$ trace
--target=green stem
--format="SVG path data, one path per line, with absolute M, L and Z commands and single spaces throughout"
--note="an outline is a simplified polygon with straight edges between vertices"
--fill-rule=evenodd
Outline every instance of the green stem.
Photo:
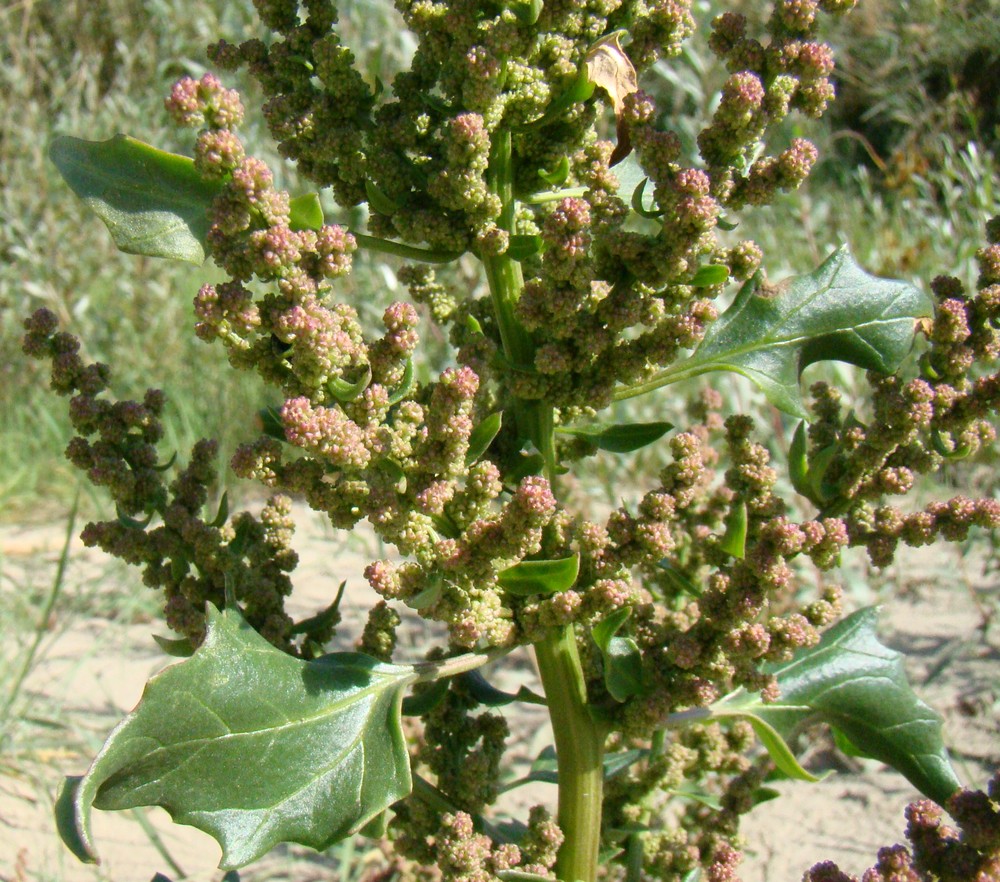
M 645 835 L 642 831 L 631 834 L 628 838 L 626 846 L 626 875 L 625 882 L 641 882 L 644 859 L 644 841 Z M 651 742 L 648 763 L 650 764 L 663 753 L 666 741 L 665 730 L 659 729 L 654 732 Z M 648 824 L 652 814 L 652 810 L 647 798 L 647 802 L 643 807 L 639 822 L 644 826 Z
M 582 197 L 587 193 L 587 188 L 583 187 L 573 187 L 550 191 L 541 191 L 525 197 L 521 200 L 527 204 L 537 205 L 560 200 L 569 197 Z
M 417 676 L 417 682 L 424 682 L 433 681 L 471 671 L 506 655 L 511 650 L 502 648 L 498 648 L 485 653 L 468 653 L 437 661 L 418 662 L 412 665 L 414 672 Z
M 597 876 L 602 814 L 604 729 L 591 717 L 573 626 L 559 627 L 534 646 L 554 732 L 559 772 L 558 822 L 565 837 L 555 870 L 561 882 L 594 882 Z M 508 362 L 516 368 L 530 368 L 534 359 L 534 341 L 516 318 L 515 307 L 524 287 L 520 264 L 505 254 L 482 257 L 504 352 Z M 542 401 L 514 400 L 511 407 L 520 435 L 531 439 L 543 456 L 546 476 L 555 493 L 556 462 L 553 407 Z M 499 196 L 503 207 L 499 225 L 509 233 L 514 233 L 515 199 L 513 193 L 513 161 L 510 131 L 495 133 L 488 174 L 490 189 Z
M 558 762 L 558 821 L 565 838 L 556 866 L 557 877 L 564 882 L 594 882 L 598 873 L 603 794 L 603 756 L 604 732 L 590 715 L 573 626 L 556 629 L 534 647 L 550 713 Z
M 369 235 L 351 231 L 351 235 L 355 238 L 358 247 L 367 250 L 392 254 L 412 260 L 435 264 L 442 264 L 452 262 L 462 256 L 460 252 L 427 249 L 409 245 Z
M 631 386 L 624 387 L 615 391 L 613 397 L 615 401 L 625 400 L 636 397 L 669 385 L 715 370 L 726 370 L 726 368 L 713 366 L 698 365 L 687 367 L 685 362 L 681 362 L 679 365 L 660 371 L 644 382 Z
M 534 346 L 530 336 L 517 320 L 514 311 L 514 306 L 524 286 L 521 264 L 505 255 L 483 256 L 483 262 L 505 354 L 514 365 L 520 367 L 529 367 L 533 364 Z M 510 234 L 514 232 L 515 202 L 513 192 L 512 142 L 509 130 L 495 134 L 488 173 L 491 190 L 501 199 L 502 211 L 499 226 Z
M 64 584 L 66 569 L 69 561 L 71 544 L 75 529 L 80 492 L 78 487 L 72 506 L 67 523 L 64 541 L 58 562 L 57 569 L 34 631 L 34 638 L 30 647 L 23 657 L 21 665 L 0 710 L 0 725 L 5 725 L 12 707 L 20 695 L 25 680 L 32 669 L 43 639 L 49 632 L 49 625 L 55 605 Z

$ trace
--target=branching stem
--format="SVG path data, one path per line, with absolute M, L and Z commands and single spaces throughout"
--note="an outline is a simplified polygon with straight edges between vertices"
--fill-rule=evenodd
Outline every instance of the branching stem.
M 396 255 L 411 260 L 435 264 L 443 264 L 456 261 L 463 253 L 441 250 L 427 249 L 352 231 L 352 235 L 361 249 Z

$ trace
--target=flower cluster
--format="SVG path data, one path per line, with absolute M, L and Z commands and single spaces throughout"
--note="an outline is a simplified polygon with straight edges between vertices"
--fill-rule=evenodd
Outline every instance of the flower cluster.
M 89 523 L 81 534 L 84 542 L 143 569 L 143 583 L 162 592 L 166 624 L 198 644 L 204 634 L 206 601 L 224 607 L 227 587 L 232 589 L 251 625 L 275 645 L 293 651 L 290 632 L 292 621 L 284 611 L 284 600 L 293 588 L 289 576 L 298 560 L 290 545 L 292 526 L 289 497 L 275 496 L 268 501 L 258 519 L 244 512 L 227 524 L 225 511 L 206 520 L 203 514 L 216 478 L 216 443 L 204 440 L 195 445 L 189 463 L 168 482 L 166 476 L 170 463 L 161 466 L 156 445 L 164 435 L 161 418 L 166 399 L 161 391 L 150 388 L 141 401 L 113 401 L 104 396 L 111 378 L 107 365 L 83 362 L 78 339 L 57 330 L 57 319 L 51 311 L 41 308 L 25 322 L 24 352 L 33 357 L 52 360 L 51 387 L 61 395 L 70 396 L 70 418 L 77 434 L 67 447 L 67 458 L 97 486 L 106 487 L 119 513 L 116 520 Z M 155 515 L 163 522 L 154 527 L 148 526 Z
M 877 863 L 862 874 L 860 882 L 990 882 L 1000 876 L 1000 773 L 990 781 L 986 792 L 963 789 L 952 797 L 947 808 L 958 824 L 957 830 L 945 823 L 942 808 L 926 799 L 913 803 L 906 810 L 908 847 L 900 845 L 879 849 Z M 804 882 L 859 882 L 857 877 L 844 872 L 831 862 L 823 862 L 813 867 L 805 876 Z
M 845 414 L 838 391 L 823 383 L 812 388 L 816 418 L 809 428 L 810 459 L 827 458 L 817 504 L 839 516 L 852 544 L 866 547 L 874 564 L 888 566 L 900 544 L 918 547 L 942 539 L 961 542 L 973 527 L 993 529 L 1000 525 L 1000 504 L 995 500 L 958 496 L 909 512 L 885 502 L 885 497 L 906 495 L 918 477 L 936 471 L 949 461 L 963 458 L 991 444 L 997 435 L 992 420 L 1000 403 L 1000 376 L 995 372 L 973 370 L 975 365 L 992 366 L 1000 351 L 1000 230 L 995 220 L 986 227 L 990 243 L 978 252 L 980 274 L 977 292 L 967 293 L 957 279 L 939 276 L 931 286 L 939 304 L 934 317 L 922 326 L 929 346 L 921 359 L 922 375 L 906 382 L 898 376 L 869 375 L 872 388 L 872 413 L 870 423 L 863 423 L 856 414 Z

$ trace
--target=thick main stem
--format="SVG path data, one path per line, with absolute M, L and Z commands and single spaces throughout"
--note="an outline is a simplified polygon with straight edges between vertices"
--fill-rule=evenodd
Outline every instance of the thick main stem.
M 559 769 L 558 821 L 565 838 L 555 867 L 560 882 L 595 882 L 598 868 L 603 794 L 603 729 L 591 716 L 573 626 L 566 626 L 553 631 L 534 647 L 552 724 Z M 505 355 L 514 366 L 528 368 L 533 363 L 534 343 L 515 315 L 514 307 L 524 289 L 520 264 L 506 255 L 482 257 Z M 553 407 L 543 401 L 514 400 L 511 406 L 519 432 L 534 443 L 544 458 L 546 475 L 555 493 L 555 452 Z M 514 232 L 514 211 L 512 151 L 509 131 L 496 133 L 488 172 L 491 189 L 500 197 L 503 207 L 501 224 L 509 234 Z
M 565 838 L 556 866 L 557 877 L 564 882 L 593 882 L 597 876 L 603 799 L 603 731 L 592 718 L 587 705 L 586 689 L 576 645 L 576 638 L 572 625 L 556 630 L 534 646 L 552 723 L 558 762 L 558 821 Z

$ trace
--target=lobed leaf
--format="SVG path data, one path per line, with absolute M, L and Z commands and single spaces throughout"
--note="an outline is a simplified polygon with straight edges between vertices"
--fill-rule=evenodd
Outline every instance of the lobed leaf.
M 888 373 L 897 369 L 912 347 L 917 318 L 932 314 L 931 299 L 909 283 L 877 278 L 862 270 L 843 247 L 810 274 L 797 277 L 777 289 L 765 285 L 759 274 L 743 285 L 734 302 L 710 328 L 693 356 L 662 374 L 659 379 L 669 382 L 711 371 L 734 371 L 752 380 L 775 406 L 792 415 L 808 418 L 799 385 L 800 374 L 810 364 L 825 360 L 843 361 L 865 369 Z
M 234 609 L 219 612 L 210 606 L 208 630 L 203 644 L 190 659 L 167 668 L 148 682 L 139 705 L 115 728 L 84 777 L 69 779 L 56 808 L 59 830 L 68 847 L 85 862 L 98 860 L 90 829 L 90 808 L 118 810 L 151 805 L 163 806 L 177 823 L 198 827 L 213 836 L 223 848 L 222 869 L 244 866 L 281 842 L 294 842 L 321 850 L 361 828 L 412 789 L 409 763 L 400 723 L 402 691 L 417 678 L 412 669 L 385 664 L 357 653 L 339 653 L 305 663 L 276 649 L 253 630 Z
M 755 695 L 749 702 L 744 694 L 726 703 L 765 722 L 784 739 L 815 719 L 826 722 L 842 733 L 857 750 L 898 770 L 920 792 L 942 805 L 961 785 L 952 767 L 942 740 L 941 717 L 915 695 L 907 681 L 901 654 L 879 643 L 875 629 L 878 609 L 868 608 L 856 612 L 827 631 L 818 645 L 797 653 L 793 660 L 773 670 L 781 690 L 781 698 L 765 706 Z

